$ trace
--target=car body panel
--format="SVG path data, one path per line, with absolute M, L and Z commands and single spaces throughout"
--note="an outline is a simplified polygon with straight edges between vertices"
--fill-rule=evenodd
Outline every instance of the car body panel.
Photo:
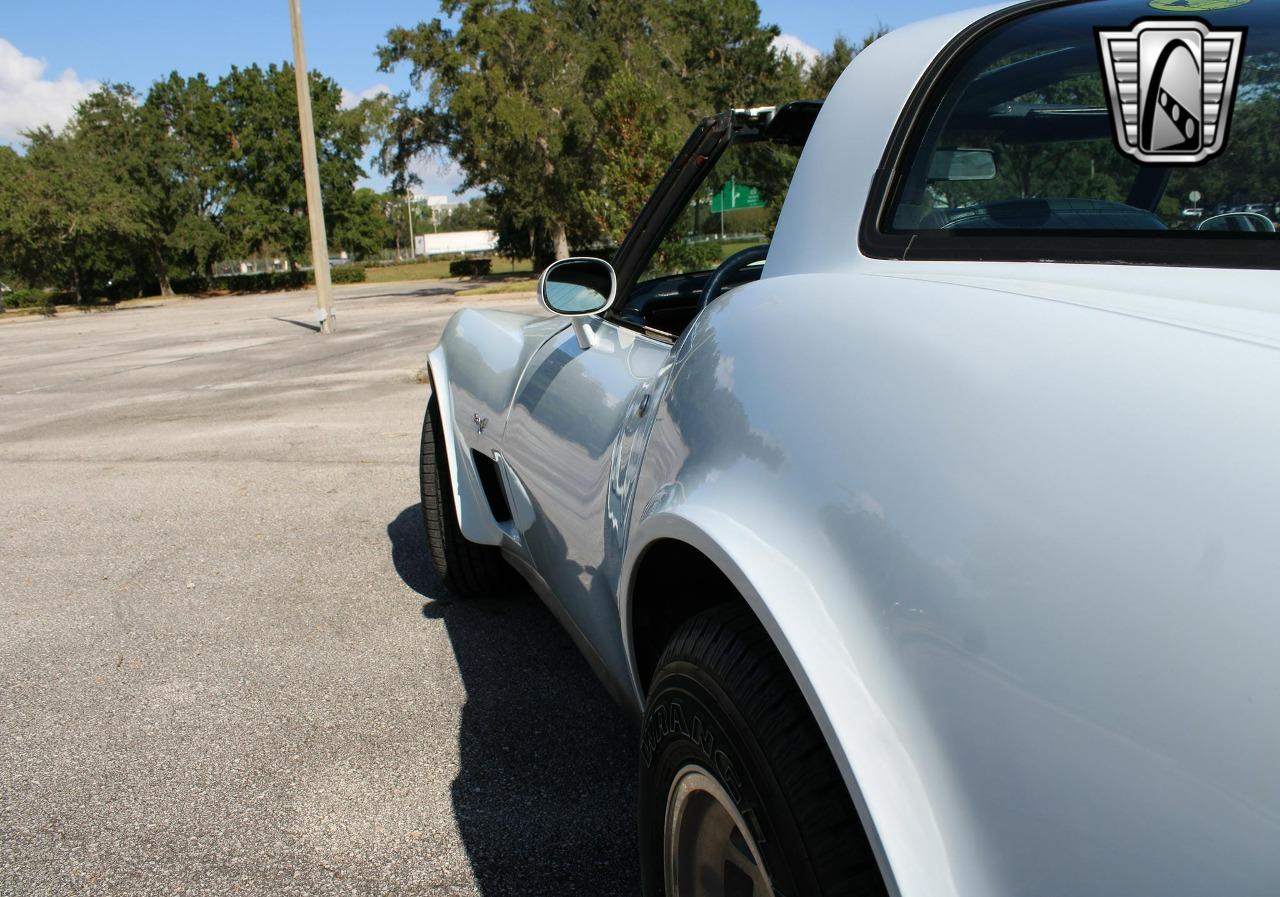
M 1270 472 L 1280 444 L 1280 420 L 1258 411 L 1280 400 L 1280 353 L 1202 328 L 1002 291 L 861 274 L 765 279 L 731 293 L 694 326 L 693 343 L 660 407 L 637 487 L 637 505 L 649 513 L 698 520 L 705 539 L 733 558 L 760 597 L 758 611 L 788 650 L 818 716 L 838 744 L 904 893 L 1209 893 L 1263 894 L 1280 880 L 1280 864 L 1271 848 L 1280 836 L 1280 771 L 1271 759 L 1280 743 L 1280 657 L 1272 648 L 1280 617 L 1271 586 L 1280 576 L 1280 483 Z M 795 403 L 820 377 L 842 384 L 825 402 Z M 805 312 L 790 326 L 780 323 L 778 305 L 803 302 Z M 671 537 L 642 517 L 634 528 L 646 538 Z M 761 332 L 770 334 L 768 365 L 758 363 Z M 1185 270 L 1167 272 L 1169 284 L 1185 289 Z M 1220 765 L 1224 742 L 1236 762 Z
M 463 309 L 450 319 L 436 348 L 429 354 L 429 367 L 443 422 L 449 422 L 444 434 L 456 507 L 463 536 L 474 542 L 521 550 L 518 542 L 495 521 L 485 499 L 478 474 L 468 448 L 492 456 L 497 447 L 493 437 L 500 434 L 513 393 L 528 360 L 545 341 L 569 326 L 563 320 L 492 310 Z
M 618 681 L 626 681 L 628 663 L 622 649 L 616 599 L 630 498 L 627 480 L 639 458 L 638 448 L 651 420 L 647 414 L 653 391 L 669 359 L 671 346 L 602 320 L 596 323 L 591 348 L 583 350 L 572 332 L 560 332 L 541 346 L 531 359 L 508 412 L 502 442 L 504 457 L 533 505 L 532 522 L 519 534 L 531 562 Z
M 528 516 L 514 530 L 463 526 L 505 548 L 572 628 L 615 693 L 637 710 L 643 698 L 631 637 L 634 573 L 652 544 L 674 538 L 699 550 L 729 577 L 768 630 L 820 724 L 862 817 L 892 892 L 907 895 L 1272 895 L 1280 884 L 1280 653 L 1274 649 L 1280 626 L 1280 476 L 1280 353 L 1277 272 L 1080 264 L 905 261 L 867 258 L 857 251 L 861 216 L 887 141 L 921 74 L 956 35 L 996 6 L 897 29 L 856 57 L 820 112 L 786 198 L 762 279 L 717 298 L 670 347 L 593 317 L 600 343 L 582 351 L 562 320 L 539 324 L 465 311 L 432 356 L 433 376 L 450 391 L 457 444 L 500 456 L 509 486 L 523 493 Z M 460 519 L 487 512 L 473 472 L 457 476 Z M 468 426 L 477 412 L 491 421 L 483 434 Z

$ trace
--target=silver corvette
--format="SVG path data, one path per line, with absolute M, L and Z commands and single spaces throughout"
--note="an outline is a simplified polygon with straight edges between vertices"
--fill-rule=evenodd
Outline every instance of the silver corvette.
M 501 591 L 514 568 L 552 608 L 618 699 L 640 719 L 640 841 L 646 895 L 1220 896 L 1280 895 L 1280 239 L 1268 211 L 1280 205 L 1280 5 L 1271 0 L 1107 0 L 1033 3 L 948 16 L 895 31 L 857 57 L 825 102 L 728 112 L 705 120 L 690 137 L 612 261 L 578 257 L 548 267 L 538 288 L 549 317 L 461 310 L 429 357 L 433 387 L 422 440 L 422 498 L 432 559 L 458 595 Z

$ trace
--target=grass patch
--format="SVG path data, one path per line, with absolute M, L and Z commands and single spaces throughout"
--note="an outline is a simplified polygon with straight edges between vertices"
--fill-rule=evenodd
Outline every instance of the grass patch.
M 441 259 L 382 266 L 370 266 L 365 269 L 367 283 L 381 283 L 430 279 L 449 279 L 449 260 Z M 532 274 L 532 265 L 530 260 L 516 260 L 514 264 L 508 259 L 494 258 L 493 263 L 493 275 Z
M 759 240 L 752 240 L 750 241 L 739 241 L 727 242 L 720 244 L 720 256 L 722 261 L 734 254 L 742 250 L 759 245 L 763 242 Z

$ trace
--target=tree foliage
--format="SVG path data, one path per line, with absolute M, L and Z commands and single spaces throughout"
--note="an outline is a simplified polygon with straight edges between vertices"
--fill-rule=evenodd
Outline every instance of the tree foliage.
M 245 254 L 273 248 L 295 263 L 308 256 L 309 235 L 293 67 L 288 64 L 235 68 L 219 82 L 214 96 L 226 114 L 228 129 L 226 155 L 226 202 L 222 221 L 234 249 Z M 332 232 L 335 222 L 348 214 L 355 180 L 363 174 L 359 164 L 364 142 L 364 122 L 359 110 L 341 110 L 341 87 L 330 78 L 314 74 L 310 79 L 312 108 L 318 138 L 317 153 L 321 188 L 325 201 L 326 224 Z
M 79 300 L 88 286 L 112 278 L 129 264 L 129 251 L 144 238 L 141 201 L 127 172 L 122 172 L 115 166 L 131 152 L 127 144 L 119 149 L 104 146 L 90 129 L 75 127 L 62 135 L 45 128 L 29 134 L 26 156 L 18 159 L 14 191 L 0 199 L 0 216 L 6 218 L 6 237 L 2 242 L 11 267 L 31 283 L 50 280 L 73 291 Z M 120 101 L 123 88 L 105 88 L 84 104 L 91 116 Z
M 856 50 L 842 39 L 811 67 L 773 48 L 777 28 L 761 24 L 756 0 L 609 0 L 443 0 L 443 18 L 391 31 L 378 53 L 383 69 L 406 66 L 421 101 L 382 96 L 343 110 L 339 85 L 317 72 L 309 78 L 330 246 L 361 259 L 393 246 L 408 248 L 409 219 L 404 200 L 415 158 L 432 152 L 455 161 L 465 173 L 460 191 L 479 190 L 484 197 L 447 215 L 415 213 L 415 230 L 498 229 L 503 252 L 546 260 L 578 247 L 619 242 L 697 119 L 720 110 L 824 95 Z M 28 134 L 21 150 L 0 147 L 0 272 L 25 284 L 60 288 L 86 298 L 155 289 L 169 293 L 171 280 L 209 277 L 220 260 L 266 253 L 297 263 L 310 257 L 293 68 L 287 64 L 234 68 L 220 78 L 172 73 L 141 94 L 127 85 L 106 85 L 85 100 L 62 132 L 45 129 Z M 380 143 L 379 166 L 395 179 L 390 195 L 355 189 L 364 149 L 373 138 Z
M 1221 158 L 1201 167 L 1179 170 L 1172 176 L 1167 192 L 1190 204 L 1189 193 L 1194 190 L 1201 194 L 1200 205 L 1210 208 L 1262 201 L 1280 204 L 1280 146 L 1276 138 L 1280 131 L 1280 53 L 1270 52 L 1246 57 L 1241 76 L 1241 83 L 1231 121 L 1227 147 Z
M 228 110 L 216 100 L 215 87 L 203 74 L 186 79 L 175 73 L 153 85 L 142 108 L 157 143 L 157 157 L 152 176 L 160 228 L 164 233 L 168 261 L 182 270 L 211 273 L 213 264 L 229 250 L 229 240 L 221 225 L 227 197 L 226 158 L 227 135 L 231 132 Z
M 353 193 L 349 202 L 334 216 L 335 220 L 331 232 L 331 242 L 347 251 L 357 259 L 373 258 L 384 248 L 394 242 L 396 235 L 396 225 L 392 215 L 396 211 L 394 203 L 388 204 L 388 198 L 369 188 L 360 188 Z
M 208 276 L 217 261 L 232 253 L 276 252 L 295 262 L 307 257 L 309 244 L 293 69 L 287 65 L 234 69 L 215 83 L 203 75 L 186 78 L 174 73 L 153 85 L 144 99 L 127 85 L 106 85 L 83 101 L 62 133 L 45 128 L 25 135 L 25 152 L 0 147 L 0 269 L 27 283 L 70 290 L 79 298 L 147 288 L 170 292 L 170 278 L 195 274 Z M 348 239 L 357 253 L 374 252 L 370 244 L 388 233 L 374 228 L 371 217 L 384 218 L 369 197 L 355 197 L 354 182 L 363 174 L 359 163 L 374 118 L 368 106 L 342 110 L 340 89 L 334 80 L 313 73 L 310 80 L 326 219 L 338 245 Z
M 726 108 L 771 104 L 807 95 L 800 63 L 771 46 L 778 29 L 762 25 L 755 0 L 733 0 L 712 4 L 696 0 L 615 0 L 607 5 L 589 0 L 445 0 L 441 10 L 457 27 L 438 19 L 390 31 L 379 55 L 384 70 L 407 65 L 413 85 L 424 93 L 419 106 L 403 95 L 389 121 L 381 162 L 402 189 L 409 184 L 413 157 L 432 152 L 450 156 L 465 172 L 464 188 L 483 190 L 491 205 L 504 245 L 517 252 L 524 248 L 541 260 L 568 255 L 569 246 L 620 240 L 696 119 Z
M 881 23 L 868 31 L 856 46 L 852 44 L 841 34 L 836 35 L 831 51 L 820 55 L 808 69 L 805 80 L 806 96 L 818 99 L 825 99 L 840 76 L 858 53 L 889 32 L 889 28 Z

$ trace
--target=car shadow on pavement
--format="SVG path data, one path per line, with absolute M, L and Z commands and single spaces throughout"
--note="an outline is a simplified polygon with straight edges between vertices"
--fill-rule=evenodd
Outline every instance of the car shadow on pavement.
M 453 812 L 481 894 L 490 897 L 541 895 L 636 895 L 639 889 L 635 827 L 636 743 L 630 726 L 548 610 L 528 591 L 503 597 L 463 600 L 448 597 L 429 560 L 420 510 L 415 504 L 402 511 L 387 527 L 395 568 L 404 582 L 427 600 L 421 615 L 444 621 L 467 694 L 459 732 L 460 771 L 452 786 Z

